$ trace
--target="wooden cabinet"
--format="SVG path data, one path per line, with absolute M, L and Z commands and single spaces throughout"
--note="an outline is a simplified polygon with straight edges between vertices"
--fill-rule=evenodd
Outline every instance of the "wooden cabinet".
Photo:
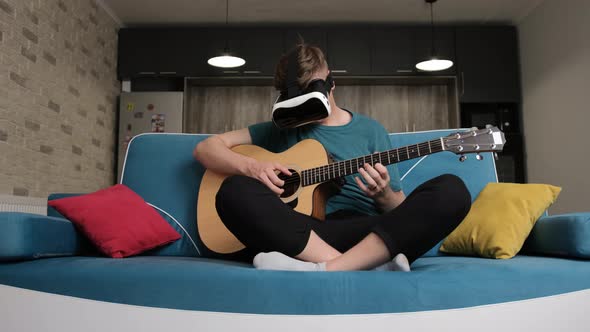
M 515 28 L 507 26 L 483 27 L 460 27 L 456 29 L 457 74 L 459 82 L 459 93 L 461 102 L 520 102 L 521 98 L 517 39 Z

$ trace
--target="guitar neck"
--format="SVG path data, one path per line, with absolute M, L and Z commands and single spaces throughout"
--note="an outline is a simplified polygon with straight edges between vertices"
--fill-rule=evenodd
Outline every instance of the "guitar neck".
M 439 152 L 444 151 L 442 138 L 438 138 L 433 140 L 386 151 L 372 154 L 348 160 L 336 162 L 326 165 L 302 171 L 301 173 L 302 181 L 302 185 L 306 186 L 329 181 L 341 177 L 358 173 L 360 168 L 367 163 L 373 166 L 378 163 L 386 166 L 392 164 L 428 155 Z

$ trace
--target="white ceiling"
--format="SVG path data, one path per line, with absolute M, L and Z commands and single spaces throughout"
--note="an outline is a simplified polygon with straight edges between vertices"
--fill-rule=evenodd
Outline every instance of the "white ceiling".
M 301 23 L 311 24 L 334 23 L 429 23 L 429 6 L 422 0 L 229 0 L 229 24 L 246 24 Z M 151 25 L 187 25 L 224 24 L 226 17 L 226 0 L 97 0 L 123 26 Z M 434 5 L 435 23 L 475 23 L 479 24 L 502 23 L 517 24 L 544 0 L 439 0 Z

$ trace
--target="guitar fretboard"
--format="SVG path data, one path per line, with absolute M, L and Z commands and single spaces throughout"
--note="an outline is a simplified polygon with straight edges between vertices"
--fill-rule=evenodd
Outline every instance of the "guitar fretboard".
M 437 139 L 386 151 L 372 154 L 348 160 L 336 162 L 323 166 L 301 171 L 302 183 L 303 187 L 332 180 L 341 177 L 357 173 L 361 169 L 366 162 L 372 166 L 379 163 L 385 166 L 396 163 L 443 151 L 442 137 Z

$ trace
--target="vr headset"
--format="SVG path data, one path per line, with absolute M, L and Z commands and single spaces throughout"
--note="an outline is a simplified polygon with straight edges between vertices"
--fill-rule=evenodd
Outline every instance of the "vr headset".
M 331 111 L 328 97 L 334 84 L 333 78 L 330 73 L 325 81 L 321 79 L 317 79 L 310 82 L 304 91 L 301 90 L 297 82 L 298 64 L 297 58 L 298 52 L 296 50 L 291 52 L 288 60 L 287 77 L 286 84 L 283 88 L 272 109 L 272 119 L 274 124 L 281 129 L 298 127 L 328 117 Z

